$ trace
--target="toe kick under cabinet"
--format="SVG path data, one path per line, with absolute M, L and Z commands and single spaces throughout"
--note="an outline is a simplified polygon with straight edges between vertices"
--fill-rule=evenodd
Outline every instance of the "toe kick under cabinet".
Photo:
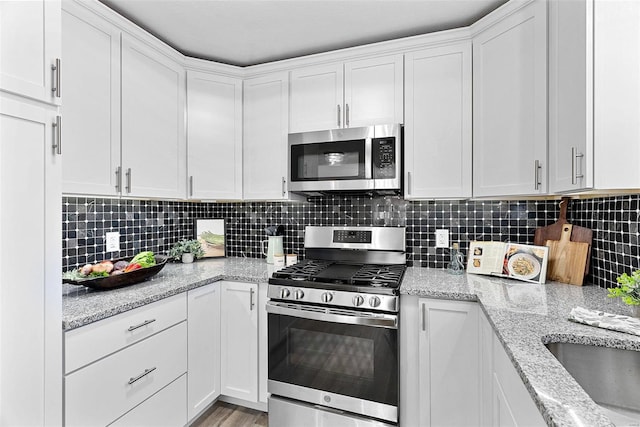
M 156 425 L 183 425 L 187 423 L 186 381 L 187 363 L 187 305 L 186 294 L 181 294 L 66 332 L 65 337 L 65 426 L 139 425 L 140 420 Z

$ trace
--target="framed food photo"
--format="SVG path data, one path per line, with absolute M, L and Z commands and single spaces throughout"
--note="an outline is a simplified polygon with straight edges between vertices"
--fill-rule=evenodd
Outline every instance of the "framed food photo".
M 207 258 L 226 257 L 225 245 L 226 241 L 225 236 L 226 236 L 225 219 L 196 219 L 194 224 L 195 234 L 195 238 L 199 241 L 204 252 L 204 257 Z

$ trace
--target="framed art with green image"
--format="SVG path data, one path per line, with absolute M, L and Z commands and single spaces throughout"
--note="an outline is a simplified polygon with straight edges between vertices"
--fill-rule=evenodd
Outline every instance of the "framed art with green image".
M 194 230 L 195 237 L 201 245 L 204 252 L 204 257 L 207 258 L 226 257 L 226 251 L 225 247 L 226 239 L 226 234 L 225 219 L 209 218 L 205 219 L 195 219 Z

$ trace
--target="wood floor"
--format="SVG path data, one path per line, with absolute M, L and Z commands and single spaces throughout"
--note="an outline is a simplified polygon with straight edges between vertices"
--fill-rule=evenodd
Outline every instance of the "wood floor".
M 242 407 L 219 401 L 192 424 L 192 427 L 268 427 L 268 417 L 267 413 Z

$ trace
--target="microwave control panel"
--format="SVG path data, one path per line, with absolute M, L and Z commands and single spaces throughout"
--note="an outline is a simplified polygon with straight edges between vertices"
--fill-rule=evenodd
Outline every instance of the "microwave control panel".
M 390 137 L 386 138 L 373 138 L 372 141 L 373 173 L 373 179 L 392 179 L 396 178 L 396 142 L 394 137 Z

